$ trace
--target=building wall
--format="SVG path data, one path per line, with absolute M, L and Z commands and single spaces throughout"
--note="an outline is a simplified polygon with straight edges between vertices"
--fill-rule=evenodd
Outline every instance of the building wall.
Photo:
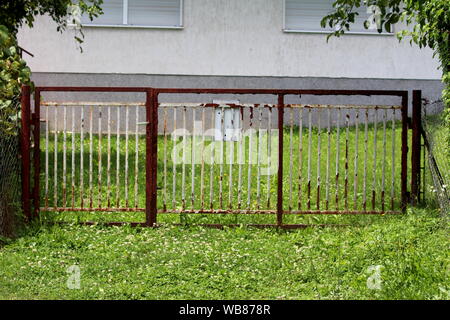
M 309 77 L 251 77 L 217 76 L 150 75 L 128 74 L 89 74 L 67 73 L 34 73 L 32 78 L 37 86 L 103 86 L 107 87 L 124 86 L 140 87 L 207 88 L 250 88 L 275 89 L 279 88 L 290 89 L 339 89 L 380 90 L 408 90 L 412 98 L 411 90 L 421 89 L 423 98 L 435 101 L 440 98 L 443 87 L 439 80 L 413 80 L 363 79 L 359 78 L 349 79 Z M 304 95 L 300 96 L 285 96 L 286 103 L 321 104 L 401 105 L 401 99 L 397 97 L 369 96 L 320 96 Z M 96 92 L 82 93 L 66 92 L 62 93 L 42 92 L 42 101 L 95 101 L 145 102 L 145 95 L 141 93 L 100 93 Z M 268 95 L 235 95 L 161 94 L 158 102 L 194 102 L 209 103 L 215 100 L 237 100 L 243 103 L 277 103 L 277 97 Z M 136 110 L 132 108 L 130 114 L 130 133 L 135 131 L 135 123 L 145 121 L 145 111 L 141 110 L 138 121 L 133 118 Z M 187 117 L 187 130 L 192 131 L 192 113 L 188 112 Z M 98 108 L 93 116 L 94 122 L 93 132 L 97 132 Z M 317 125 L 319 115 L 316 111 L 312 113 L 312 125 Z M 58 116 L 59 130 L 62 130 L 63 120 L 61 111 Z M 167 132 L 171 132 L 173 128 L 172 118 L 169 117 Z M 77 119 L 75 130 L 79 131 L 79 120 L 80 110 L 75 115 Z M 125 116 L 122 109 L 121 128 L 125 127 Z M 163 133 L 163 121 L 159 120 L 159 132 Z M 320 115 L 323 124 L 326 120 L 326 112 Z M 68 111 L 69 127 L 71 122 L 71 112 L 70 107 Z M 54 119 L 54 114 L 50 111 L 49 116 L 50 122 Z M 41 119 L 45 119 L 45 112 L 43 107 L 41 113 Z M 284 123 L 289 124 L 290 118 L 286 115 Z M 354 123 L 354 116 L 350 115 L 350 124 Z M 373 122 L 373 114 L 369 114 L 369 121 Z M 161 109 L 158 118 L 164 119 Z M 263 124 L 267 125 L 267 119 L 264 115 Z M 115 111 L 111 119 L 115 121 Z M 144 126 L 139 131 L 144 134 Z M 272 119 L 276 124 L 276 115 Z M 50 123 L 50 130 L 55 126 Z M 198 121 L 201 113 L 197 113 Z M 299 123 L 296 117 L 294 123 Z M 392 117 L 389 112 L 388 119 Z M 401 116 L 398 112 L 396 118 Z M 182 127 L 180 122 L 177 127 Z M 105 123 L 102 128 L 107 128 Z M 88 111 L 86 106 L 86 116 Z M 171 117 L 171 112 L 167 115 Z
M 48 17 L 40 17 L 32 30 L 25 27 L 19 33 L 19 44 L 33 53 L 35 57 L 25 57 L 32 70 L 39 73 L 116 74 L 182 75 L 215 76 L 276 77 L 338 78 L 405 79 L 439 79 L 441 75 L 431 51 L 410 46 L 408 41 L 399 42 L 395 36 L 365 35 L 347 35 L 339 39 L 333 38 L 327 43 L 325 34 L 283 33 L 283 0 L 184 0 L 184 30 L 84 27 L 85 39 L 82 54 L 77 50 L 73 30 L 68 30 L 62 34 L 56 32 L 56 26 Z M 279 82 L 270 86 L 280 86 Z

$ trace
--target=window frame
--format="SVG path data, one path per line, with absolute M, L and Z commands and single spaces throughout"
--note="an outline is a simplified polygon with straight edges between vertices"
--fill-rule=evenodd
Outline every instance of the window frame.
M 82 23 L 82 26 L 90 28 L 90 27 L 97 28 L 97 27 L 102 28 L 131 28 L 152 29 L 168 29 L 179 30 L 184 29 L 184 0 L 180 0 L 180 13 L 179 26 L 169 26 L 147 25 L 134 25 L 128 24 L 128 0 L 123 0 L 122 17 L 122 24 L 97 24 L 92 21 L 88 23 Z
M 283 22 L 282 31 L 285 33 L 294 33 L 317 34 L 329 34 L 333 31 L 328 30 L 324 30 L 323 28 L 316 30 L 312 30 L 292 29 L 288 29 L 286 26 L 286 1 L 288 0 L 282 0 L 283 2 Z M 388 33 L 389 32 L 384 32 L 380 33 L 376 32 L 371 32 L 351 31 L 347 31 L 343 34 L 346 35 L 358 35 L 381 36 L 394 36 L 395 34 L 395 25 L 391 25 L 392 31 Z

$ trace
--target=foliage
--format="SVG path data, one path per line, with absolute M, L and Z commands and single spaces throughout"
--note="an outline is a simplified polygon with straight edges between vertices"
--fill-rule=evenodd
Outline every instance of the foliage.
M 16 39 L 10 34 L 5 26 L 0 26 L 0 109 L 2 117 L 0 119 L 0 135 L 9 135 L 17 133 L 17 119 L 19 115 L 19 99 L 21 86 L 25 84 L 30 84 L 30 70 L 26 65 L 25 61 L 21 58 L 18 49 Z
M 77 16 L 72 16 L 72 21 L 68 21 L 68 13 L 74 5 L 71 0 L 60 0 L 56 1 L 40 0 L 15 0 L 13 1 L 1 1 L 0 6 L 0 110 L 2 111 L 1 126 L 1 131 L 6 132 L 10 134 L 15 132 L 13 124 L 19 113 L 19 103 L 20 89 L 22 85 L 30 85 L 30 70 L 21 56 L 16 37 L 18 29 L 25 24 L 32 28 L 36 16 L 41 15 L 49 15 L 57 24 L 57 31 L 63 31 L 66 27 L 68 22 L 76 23 Z M 78 14 L 86 13 L 92 19 L 102 13 L 100 6 L 103 0 L 92 0 L 84 1 L 77 1 Z M 76 34 L 75 39 L 81 43 L 82 39 Z
M 49 15 L 57 24 L 57 31 L 63 31 L 67 27 L 68 11 L 72 8 L 74 4 L 79 5 L 80 13 L 88 15 L 91 20 L 103 12 L 100 7 L 104 0 L 80 0 L 76 1 L 70 0 L 58 0 L 54 1 L 44 0 L 9 0 L 0 2 L 0 20 L 14 36 L 16 34 L 19 28 L 25 24 L 32 28 L 37 15 Z
M 385 30 L 389 32 L 393 24 L 400 22 L 406 23 L 407 28 L 397 33 L 397 35 L 400 40 L 408 36 L 411 37 L 410 43 L 415 43 L 420 47 L 427 47 L 431 48 L 439 59 L 442 72 L 442 80 L 444 84 L 443 96 L 443 100 L 447 108 L 444 114 L 449 128 L 448 137 L 448 143 L 450 143 L 450 0 L 337 0 L 332 4 L 335 10 L 331 13 L 323 18 L 321 22 L 322 27 L 329 26 L 337 29 L 331 35 L 339 36 L 350 30 L 351 24 L 355 22 L 355 18 L 358 13 L 353 11 L 357 8 L 366 5 L 367 7 L 374 6 L 378 7 L 377 15 L 372 16 L 377 25 L 378 32 Z M 369 20 L 364 27 L 369 28 Z

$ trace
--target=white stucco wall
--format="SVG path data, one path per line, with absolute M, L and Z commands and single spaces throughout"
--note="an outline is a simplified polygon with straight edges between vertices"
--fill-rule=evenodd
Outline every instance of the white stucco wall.
M 409 41 L 400 42 L 393 36 L 363 35 L 347 35 L 339 39 L 332 38 L 327 44 L 325 34 L 283 33 L 283 0 L 184 0 L 184 30 L 174 30 L 118 28 L 84 28 L 85 40 L 82 54 L 76 48 L 72 29 L 62 34 L 56 33 L 56 25 L 46 17 L 39 18 L 33 29 L 24 28 L 19 34 L 20 45 L 34 54 L 35 58 L 25 57 L 34 72 L 115 73 L 256 76 L 366 78 L 397 79 L 440 79 L 437 60 L 433 60 L 431 50 L 410 46 Z

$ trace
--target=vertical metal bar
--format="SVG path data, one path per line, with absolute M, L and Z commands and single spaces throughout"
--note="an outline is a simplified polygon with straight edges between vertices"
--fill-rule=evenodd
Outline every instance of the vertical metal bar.
M 426 182 L 426 151 L 424 143 L 426 143 L 425 142 L 422 135 L 421 149 L 422 157 L 422 165 L 421 170 L 422 168 L 421 174 L 420 181 L 422 185 L 421 188 L 422 188 L 420 193 L 422 194 L 422 198 L 418 200 L 424 202 L 425 202 Z M 422 127 L 421 129 L 421 134 L 422 132 Z
M 102 208 L 102 108 L 103 107 L 99 106 L 98 130 L 98 208 Z
M 49 127 L 50 123 L 49 114 L 48 109 L 49 111 L 49 106 L 46 106 L 46 119 L 45 140 L 45 206 L 46 210 L 48 207 L 48 203 L 49 179 Z
M 163 210 L 166 211 L 167 209 L 167 108 L 164 108 L 163 118 L 163 122 L 164 148 L 164 156 L 163 154 L 164 160 L 163 158 L 164 164 L 164 173 L 163 202 Z
M 107 152 L 107 207 L 110 208 L 111 206 L 111 198 L 110 200 L 111 192 L 111 180 L 110 176 L 111 166 L 111 106 L 106 109 L 108 110 L 107 115 L 107 141 L 108 139 Z
M 377 153 L 377 130 L 378 114 L 378 110 L 377 106 L 374 110 L 374 148 L 373 153 L 373 175 L 372 180 L 373 178 L 372 187 L 372 210 L 375 210 L 376 194 L 376 181 Z
M 336 153 L 335 184 L 335 209 L 339 211 L 339 172 L 340 142 L 340 132 L 341 112 L 341 108 L 338 108 L 337 111 L 337 125 L 336 123 L 337 128 L 337 132 L 336 141 L 337 139 L 336 146 Z
M 232 194 L 233 196 L 232 187 L 233 170 L 234 152 L 234 144 L 235 132 L 234 117 L 234 113 L 232 113 L 232 125 L 231 134 L 229 142 L 230 149 L 228 153 L 229 155 L 229 176 L 228 197 L 228 207 L 231 211 L 232 207 Z
M 215 146 L 214 135 L 213 137 L 210 146 L 211 151 L 210 168 L 210 195 L 210 208 L 212 211 L 214 206 L 213 203 L 213 180 L 214 176 L 213 175 L 214 171 L 215 153 Z M 215 136 L 217 128 L 215 128 L 215 113 L 213 110 L 211 113 L 211 123 Z
M 355 144 L 354 165 L 354 178 L 353 203 L 353 208 L 356 212 L 357 208 L 357 203 L 358 183 L 358 173 L 359 147 L 359 110 L 355 110 Z
M 293 210 L 292 209 L 292 186 L 293 166 L 293 123 L 293 109 L 291 106 L 290 111 L 290 129 L 289 150 L 290 155 L 289 164 L 289 211 Z
M 344 201 L 345 209 L 348 210 L 348 173 L 349 165 L 348 161 L 349 149 L 349 116 L 348 111 L 347 109 L 346 116 L 346 128 L 345 149 L 345 168 L 344 189 Z
M 202 133 L 202 138 L 201 157 L 201 183 L 200 187 L 201 199 L 201 208 L 203 211 L 204 207 L 204 173 L 205 165 L 204 161 L 205 145 L 205 109 L 203 106 L 202 111 L 202 129 L 201 127 Z
M 368 115 L 369 113 L 367 108 L 365 111 L 365 123 L 364 144 L 364 166 L 363 187 L 363 210 L 366 211 L 367 207 L 367 168 L 368 148 Z
M 55 123 L 54 140 L 54 208 L 57 208 L 58 204 L 57 194 L 58 188 L 57 189 L 58 183 L 57 184 L 58 169 L 58 146 L 57 142 L 58 130 L 58 109 L 59 108 L 55 107 L 54 118 Z
M 320 195 L 321 175 L 321 169 L 320 171 L 321 165 L 321 110 L 320 107 L 317 111 L 318 121 L 318 142 L 317 146 L 318 150 L 317 155 L 317 195 L 316 204 L 317 210 L 320 210 Z
M 267 179 L 267 209 L 270 209 L 271 193 L 271 155 L 272 157 L 271 150 L 271 120 L 272 108 L 273 107 L 269 106 L 268 113 L 268 127 L 267 138 L 268 158 Z
M 129 200 L 128 191 L 129 179 L 128 175 L 129 163 L 129 152 L 128 148 L 129 142 L 129 107 L 126 107 L 125 122 L 125 183 L 125 207 L 129 209 Z
M 257 197 L 256 195 L 257 201 L 257 208 L 259 211 L 260 207 L 261 186 L 261 151 L 262 153 L 261 147 L 262 143 L 261 138 L 262 130 L 261 126 L 262 118 L 262 108 L 261 104 L 258 108 L 259 114 L 258 122 L 257 143 Z
M 243 126 L 243 108 L 241 105 L 240 110 L 240 121 L 242 125 L 240 128 L 239 133 L 239 142 L 238 151 L 239 157 L 238 182 L 238 209 L 241 209 L 242 186 L 242 174 L 243 154 L 243 144 L 245 143 L 243 133 L 242 134 Z
M 219 203 L 220 209 L 223 209 L 223 165 L 224 159 L 223 161 L 224 155 L 224 138 L 225 134 L 224 129 L 224 108 L 222 105 L 221 112 L 221 131 L 220 152 L 220 168 L 219 189 Z
M 67 164 L 66 166 L 67 154 L 66 134 L 67 128 L 67 116 L 66 107 L 64 104 L 63 109 L 63 184 L 62 196 L 63 200 L 62 207 L 66 207 L 66 179 L 67 173 L 66 175 L 66 170 Z
M 83 208 L 84 206 L 84 129 L 85 125 L 84 110 L 84 106 L 82 106 L 81 109 L 81 118 L 80 139 L 80 207 Z
M 405 212 L 409 196 L 407 193 L 407 170 L 408 158 L 407 160 L 408 154 L 408 143 L 407 138 L 408 134 L 407 129 L 408 131 L 408 93 L 404 93 L 402 97 L 401 107 L 402 125 L 402 132 L 401 134 L 402 140 L 401 171 L 401 193 L 402 211 Z
M 76 207 L 75 206 L 75 109 L 76 108 L 72 107 L 72 122 L 71 129 L 72 143 L 71 168 L 71 179 L 72 199 L 72 208 Z
M 396 111 L 395 109 L 392 109 L 393 113 L 392 118 L 392 134 L 391 141 L 392 147 L 391 170 L 391 210 L 394 210 L 395 186 L 395 165 L 396 161 L 395 157 L 396 139 L 395 121 Z
M 194 197 L 195 189 L 195 157 L 197 148 L 196 144 L 196 140 L 195 123 L 196 116 L 195 115 L 195 108 L 192 108 L 193 126 L 192 142 L 191 155 L 191 208 L 193 211 L 194 207 L 194 203 L 195 195 Z
M 146 225 L 151 226 L 155 225 L 156 219 L 156 214 L 153 207 L 153 197 L 154 199 L 153 190 L 152 171 L 157 168 L 152 168 L 153 162 L 152 164 L 153 143 L 152 139 L 153 129 L 154 113 L 153 106 L 155 99 L 154 95 L 156 95 L 152 89 L 146 92 L 145 112 L 146 114 L 146 142 L 145 161 L 146 173 L 145 182 L 146 180 L 145 186 L 146 190 L 145 205 Z
M 183 112 L 182 116 L 183 130 L 183 145 L 182 166 L 182 210 L 185 210 L 186 206 L 185 188 L 186 168 L 185 163 L 186 165 L 186 151 L 187 147 L 186 142 L 186 107 L 184 106 L 182 110 Z
M 248 165 L 248 188 L 247 207 L 248 211 L 250 209 L 251 199 L 251 175 L 252 155 L 252 145 L 253 127 L 252 129 L 253 121 L 253 107 L 250 107 L 250 119 L 249 142 L 249 146 Z
M 34 153 L 33 157 L 34 163 L 34 176 L 33 199 L 34 208 L 33 212 L 33 216 L 36 217 L 38 216 L 40 208 L 40 173 L 41 169 L 40 164 L 41 157 L 40 142 L 40 91 L 36 88 L 34 96 L 34 108 L 35 106 L 34 115 Z
M 27 220 L 30 221 L 32 217 L 31 218 L 30 187 L 30 154 L 30 86 L 23 86 L 21 90 L 21 142 L 22 164 L 21 162 L 22 170 L 22 192 L 23 212 Z
M 387 111 L 385 108 L 383 111 L 383 152 L 382 171 L 382 187 L 381 196 L 382 210 L 384 213 L 385 209 L 385 177 L 386 157 L 386 125 Z
M 278 96 L 278 125 L 279 139 L 278 162 L 278 186 L 277 209 L 277 225 L 280 226 L 283 224 L 283 143 L 284 133 L 283 135 L 284 112 L 284 95 L 280 94 Z
M 158 93 L 153 89 L 151 89 L 146 92 L 146 122 L 147 120 L 146 128 L 146 224 L 149 226 L 154 226 L 157 221 L 157 141 L 158 119 Z
M 139 124 L 138 126 L 139 120 L 139 106 L 136 106 L 136 113 L 135 118 L 136 116 L 135 139 L 135 170 L 134 175 L 135 173 L 134 187 L 135 207 L 137 209 L 139 204 L 138 191 L 138 179 L 139 159 Z
M 329 189 L 330 167 L 331 147 L 331 111 L 329 106 L 328 105 L 327 114 L 328 115 L 327 122 L 328 122 L 327 127 L 327 154 L 326 175 L 326 210 L 330 209 L 329 208 Z
M 411 124 L 412 132 L 411 159 L 411 201 L 413 205 L 417 204 L 419 200 L 420 194 L 420 166 L 421 144 L 420 125 L 421 127 L 421 99 L 422 99 L 420 90 L 413 90 L 412 113 L 412 120 Z
M 424 148 L 425 146 L 424 144 L 425 142 L 422 135 L 421 144 L 421 151 L 422 163 L 420 180 L 421 186 L 421 190 L 419 194 L 420 194 L 421 192 L 422 196 L 419 200 L 420 201 L 423 203 L 425 201 L 426 181 L 426 149 Z M 422 134 L 422 127 L 421 129 L 421 136 Z
M 153 90 L 153 100 L 152 98 L 153 106 L 152 105 L 153 112 L 151 113 L 152 117 L 149 121 L 151 125 L 151 130 L 150 135 L 152 139 L 151 142 L 151 147 L 150 154 L 152 155 L 151 160 L 151 175 L 149 180 L 152 182 L 150 190 L 151 192 L 150 213 L 149 220 L 148 219 L 149 225 L 154 226 L 157 222 L 157 174 L 158 160 L 157 156 L 158 152 L 158 108 L 159 110 L 158 93 Z
M 308 128 L 308 162 L 307 183 L 307 198 L 308 196 L 307 205 L 307 209 L 310 210 L 311 208 L 311 156 L 312 150 L 311 152 L 312 142 L 312 111 L 310 107 L 308 109 L 308 123 L 309 121 Z
M 302 195 L 303 173 L 303 108 L 300 108 L 299 111 L 299 157 L 298 188 L 298 210 L 301 210 L 302 206 Z
M 173 167 L 172 174 L 172 209 L 176 209 L 176 169 L 177 171 L 176 165 L 176 161 L 177 161 L 176 157 L 178 156 L 175 152 L 179 151 L 176 149 L 177 143 L 177 138 L 176 134 L 177 126 L 177 110 L 174 106 L 173 111 L 173 125 L 174 131 L 173 129 L 174 134 L 173 139 L 173 144 L 172 149 L 174 149 L 172 163 Z
M 90 106 L 89 117 L 90 117 L 89 132 L 89 184 L 89 192 L 90 196 L 89 203 L 89 207 L 92 208 L 93 206 L 93 154 L 93 106 Z
M 119 209 L 120 205 L 120 127 L 121 121 L 120 116 L 121 112 L 121 106 L 117 107 L 117 113 L 116 144 L 116 205 Z

